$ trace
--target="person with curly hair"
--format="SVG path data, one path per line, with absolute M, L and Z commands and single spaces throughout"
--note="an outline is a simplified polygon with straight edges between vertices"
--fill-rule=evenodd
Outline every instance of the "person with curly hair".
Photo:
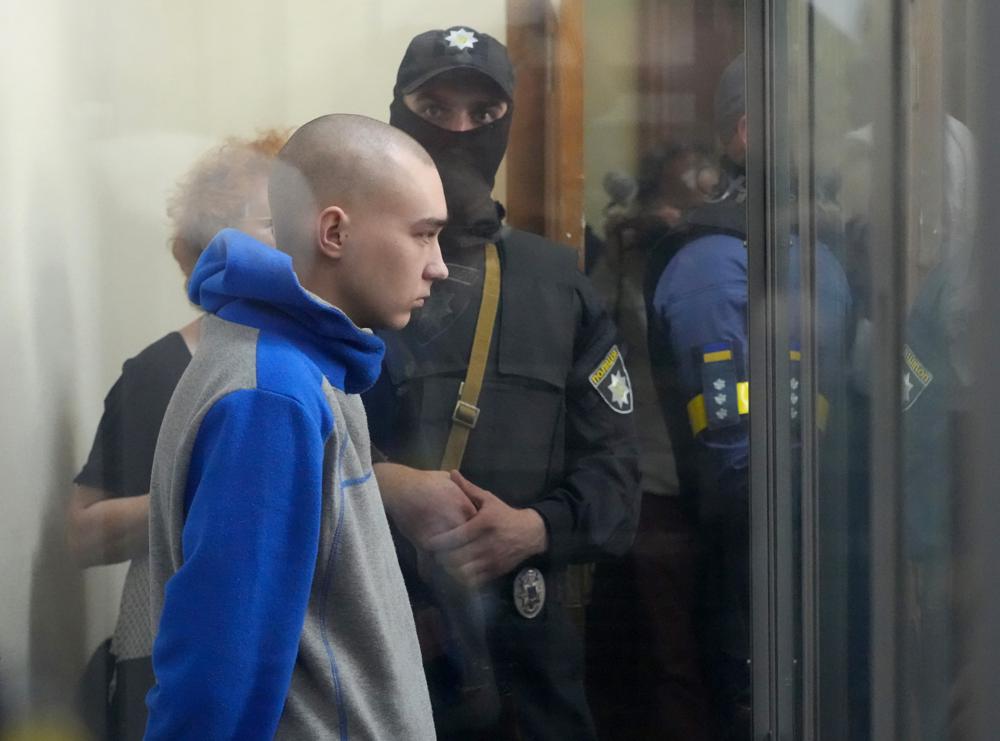
M 114 636 L 97 651 L 81 684 L 80 711 L 97 738 L 141 739 L 146 723 L 145 695 L 154 683 L 148 648 L 148 529 L 150 476 L 157 438 L 167 405 L 200 340 L 201 317 L 161 338 L 124 363 L 122 373 L 105 398 L 104 409 L 88 459 L 75 479 L 67 514 L 67 540 L 70 551 L 82 568 L 131 561 Z M 207 244 L 222 228 L 233 227 L 266 244 L 275 245 L 266 188 L 273 160 L 287 139 L 286 133 L 272 128 L 251 139 L 232 138 L 200 157 L 178 184 L 166 207 L 173 228 L 170 243 L 173 255 L 187 280 Z

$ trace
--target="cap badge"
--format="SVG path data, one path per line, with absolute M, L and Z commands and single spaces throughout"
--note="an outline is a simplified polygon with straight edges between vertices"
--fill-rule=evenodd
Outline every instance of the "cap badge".
M 544 606 L 546 595 L 545 580 L 541 572 L 534 568 L 525 568 L 520 571 L 514 579 L 513 588 L 514 605 L 518 613 L 526 619 L 532 619 L 538 616 Z
M 462 28 L 452 30 L 444 37 L 449 46 L 461 50 L 473 48 L 475 44 L 479 41 L 474 32 Z

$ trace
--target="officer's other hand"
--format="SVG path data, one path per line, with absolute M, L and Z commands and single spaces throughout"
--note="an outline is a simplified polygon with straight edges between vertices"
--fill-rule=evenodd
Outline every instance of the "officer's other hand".
M 547 537 L 544 521 L 534 509 L 519 509 L 511 507 L 491 493 L 466 480 L 458 471 L 451 471 L 451 479 L 475 505 L 478 511 L 470 520 L 456 528 L 427 540 L 427 549 L 433 553 L 436 561 L 457 581 L 469 587 L 476 587 L 510 572 L 526 559 L 547 549 Z
M 445 471 L 431 471 L 415 469 L 393 463 L 379 463 L 374 466 L 375 472 L 386 508 L 396 527 L 418 548 L 426 549 L 431 538 L 454 529 L 476 514 L 476 507 L 470 499 Z

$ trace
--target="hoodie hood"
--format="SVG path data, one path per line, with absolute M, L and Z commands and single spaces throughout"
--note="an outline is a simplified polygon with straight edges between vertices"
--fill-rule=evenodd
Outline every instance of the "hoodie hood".
M 374 384 L 379 375 L 384 349 L 382 341 L 369 331 L 358 328 L 342 311 L 305 290 L 294 272 L 291 259 L 287 254 L 272 248 L 235 229 L 224 229 L 216 235 L 199 258 L 188 284 L 188 294 L 191 301 L 220 318 L 281 336 L 313 360 L 333 386 L 351 394 L 364 392 Z

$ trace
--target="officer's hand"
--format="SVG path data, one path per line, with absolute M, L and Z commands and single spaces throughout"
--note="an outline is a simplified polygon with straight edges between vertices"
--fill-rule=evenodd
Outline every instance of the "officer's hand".
M 511 507 L 489 492 L 469 482 L 458 471 L 451 471 L 451 478 L 479 510 L 468 522 L 448 532 L 436 536 L 428 540 L 426 549 L 433 553 L 436 561 L 456 580 L 469 587 L 476 587 L 511 571 L 527 558 L 545 551 L 547 547 L 547 533 L 541 516 L 534 509 L 519 509 Z
M 450 531 L 464 523 L 476 513 L 476 507 L 459 486 L 452 480 L 447 472 L 419 470 L 392 463 L 379 463 L 373 466 L 386 509 L 398 529 L 418 548 L 425 549 L 431 537 Z

